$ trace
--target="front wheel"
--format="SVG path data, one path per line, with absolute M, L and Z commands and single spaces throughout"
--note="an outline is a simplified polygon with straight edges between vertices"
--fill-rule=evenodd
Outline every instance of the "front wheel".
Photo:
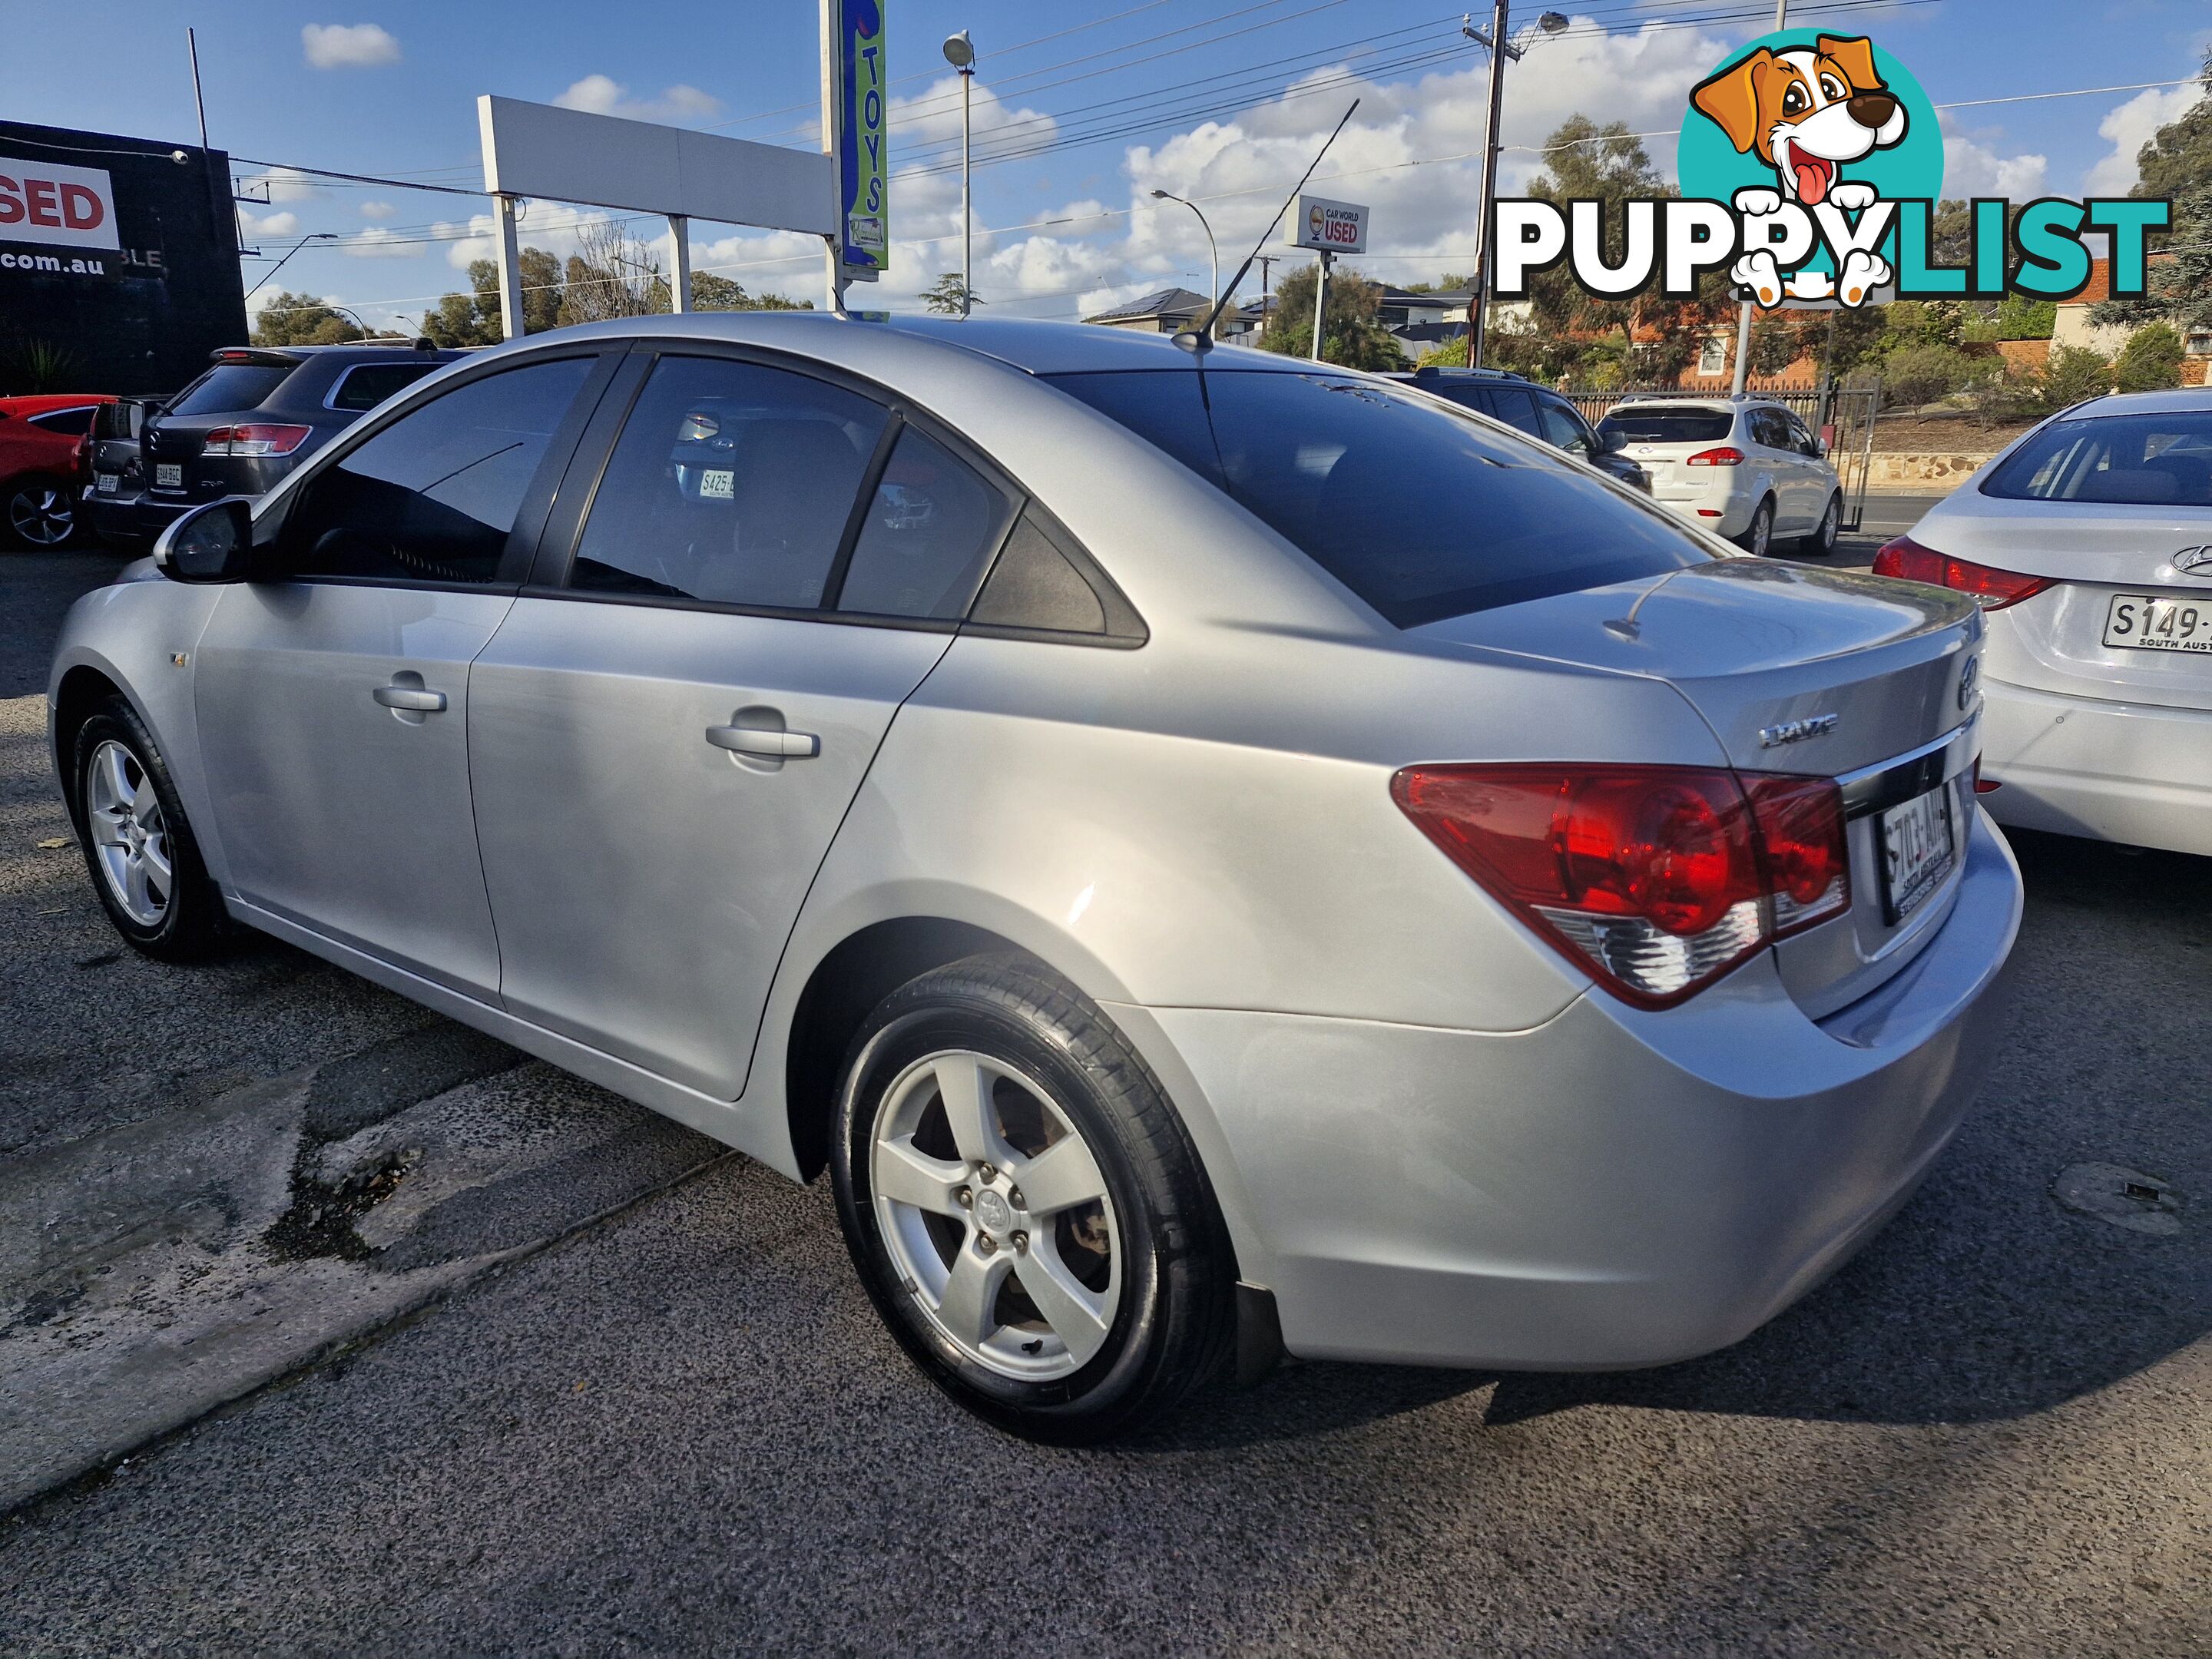
M 1102 1441 L 1158 1417 L 1224 1370 L 1234 1335 L 1236 1267 L 1211 1190 L 1187 1132 L 1145 1064 L 1095 1005 L 1028 957 L 974 957 L 920 976 L 890 995 L 872 1015 L 846 1063 L 831 1162 L 842 1225 L 861 1279 L 893 1334 L 933 1381 L 971 1412 L 1022 1437 L 1064 1445 Z
M 133 947 L 155 958 L 180 962 L 210 955 L 228 941 L 232 929 L 222 898 L 205 870 L 160 750 L 132 707 L 118 696 L 106 702 L 79 729 L 73 747 L 72 777 L 82 844 L 97 894 L 113 926 Z
M 1759 502 L 1745 532 L 1737 538 L 1738 545 L 1754 556 L 1765 556 L 1771 551 L 1774 512 L 1773 500 L 1769 496 Z
M 1831 495 L 1820 522 L 1814 533 L 1802 541 L 1801 550 L 1815 556 L 1825 556 L 1833 552 L 1838 541 L 1842 509 L 1840 492 Z

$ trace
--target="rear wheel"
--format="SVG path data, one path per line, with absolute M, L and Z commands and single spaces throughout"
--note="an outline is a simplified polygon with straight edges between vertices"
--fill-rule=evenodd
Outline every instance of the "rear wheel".
M 1205 1175 L 1183 1127 L 1143 1062 L 1095 1005 L 1027 957 L 974 957 L 913 980 L 878 1006 L 847 1061 L 831 1163 L 842 1224 L 861 1279 L 895 1336 L 940 1389 L 985 1419 L 1029 1438 L 1059 1443 L 1095 1443 L 1157 1418 L 1224 1368 L 1234 1332 L 1235 1264 Z
M 20 480 L 9 491 L 6 508 L 9 528 L 15 538 L 23 544 L 41 549 L 61 546 L 70 540 L 76 529 L 75 504 L 68 489 L 49 479 Z
M 1738 545 L 1754 556 L 1766 556 L 1771 551 L 1775 505 L 1771 496 L 1759 502 L 1747 529 L 1737 539 Z
M 232 931 L 222 899 L 204 866 L 160 751 L 129 702 L 118 696 L 108 700 L 79 728 L 73 748 L 75 792 L 82 842 L 96 892 L 116 928 L 134 948 L 157 958 L 180 962 L 209 955 L 226 943 Z
M 1825 556 L 1834 551 L 1838 535 L 1842 509 L 1840 492 L 1832 495 L 1820 521 L 1813 534 L 1801 541 L 1800 550 L 1810 556 Z

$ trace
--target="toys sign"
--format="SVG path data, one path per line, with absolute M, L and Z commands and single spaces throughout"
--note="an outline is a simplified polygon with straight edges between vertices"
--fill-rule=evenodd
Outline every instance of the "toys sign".
M 1293 246 L 1338 254 L 1356 254 L 1364 252 L 1369 209 L 1365 206 L 1301 196 L 1296 205 Z

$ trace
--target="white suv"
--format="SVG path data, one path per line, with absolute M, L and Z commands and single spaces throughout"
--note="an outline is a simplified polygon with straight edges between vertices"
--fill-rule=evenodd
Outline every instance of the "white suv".
M 1648 472 L 1655 500 L 1698 526 L 1731 538 L 1753 554 L 1765 555 L 1777 538 L 1799 539 L 1802 551 L 1824 556 L 1834 547 L 1842 511 L 1841 484 L 1818 439 L 1795 412 L 1781 404 L 1751 399 L 1631 398 L 1614 406 L 1597 426 L 1601 437 L 1617 434 L 1624 452 Z

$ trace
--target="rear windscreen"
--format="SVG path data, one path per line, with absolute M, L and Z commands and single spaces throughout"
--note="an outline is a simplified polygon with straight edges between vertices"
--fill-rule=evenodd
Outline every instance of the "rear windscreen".
M 365 411 L 443 365 L 438 362 L 408 362 L 359 365 L 346 371 L 329 399 L 329 406 L 340 410 Z
M 1984 494 L 2002 498 L 2142 505 L 2212 507 L 2212 409 L 2180 413 L 2106 416 L 2060 421 L 2031 434 L 1980 487 Z
M 1051 375 L 1051 382 L 1121 423 L 1217 485 L 1400 627 L 1676 569 L 1713 556 L 1661 512 L 1643 507 L 1536 442 L 1521 440 L 1396 384 L 1328 373 L 1200 371 L 1196 368 Z
M 1634 443 L 1714 443 L 1729 437 L 1733 423 L 1732 412 L 1694 409 L 1618 407 L 1606 415 L 1597 428 L 1601 434 L 1620 433 L 1625 441 Z
M 216 366 L 164 410 L 167 414 L 184 416 L 242 411 L 258 407 L 293 371 L 292 367 L 252 364 L 227 364 Z

